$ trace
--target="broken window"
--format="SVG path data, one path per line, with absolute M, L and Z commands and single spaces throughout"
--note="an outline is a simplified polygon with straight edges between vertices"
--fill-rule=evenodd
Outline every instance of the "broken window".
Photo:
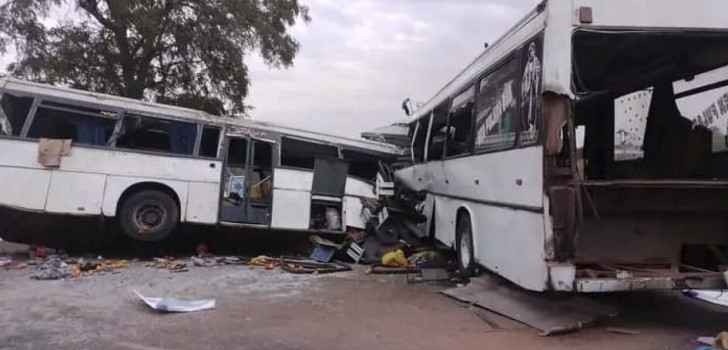
M 413 161 L 419 163 L 424 161 L 424 153 L 425 148 L 430 116 L 420 118 L 420 120 L 415 123 L 411 125 L 411 134 L 412 140 L 411 149 Z
M 221 129 L 217 127 L 205 126 L 202 133 L 199 154 L 201 157 L 214 158 L 218 158 L 218 149 Z
M 473 108 L 474 102 L 475 88 L 474 85 L 453 99 L 452 108 L 449 117 L 449 128 L 447 132 L 447 156 L 456 156 L 470 152 L 470 148 L 473 123 Z
M 38 108 L 29 131 L 28 137 L 33 138 L 71 139 L 74 143 L 90 145 L 102 146 L 106 145 L 112 134 L 116 123 L 116 119 L 99 115 L 69 106 L 62 106 L 59 104 L 43 104 Z
M 448 101 L 435 109 L 433 113 L 432 126 L 430 133 L 430 138 L 428 144 L 427 160 L 442 160 L 444 155 L 448 129 L 447 126 L 447 119 L 449 108 L 449 101 Z
M 144 117 L 136 115 L 126 115 L 123 124 L 122 133 L 117 142 L 117 147 L 123 148 L 162 152 L 184 155 L 193 155 L 197 129 L 196 125 L 191 123 Z
M 20 97 L 7 93 L 3 93 L 1 102 L 3 111 L 8 122 L 5 127 L 0 126 L 0 133 L 4 133 L 8 135 L 20 136 L 24 123 L 33 103 L 33 97 Z M 5 129 L 8 125 L 10 130 Z
M 283 166 L 308 169 L 314 169 L 315 158 L 338 158 L 338 148 L 333 146 L 310 142 L 284 137 L 281 143 L 281 165 Z
M 726 34 L 691 32 L 598 32 L 583 30 L 574 34 L 574 89 L 580 94 L 575 108 L 576 124 L 585 126 L 583 162 L 587 179 L 649 178 L 672 179 L 715 179 L 728 177 L 726 131 L 728 127 L 728 97 L 725 90 L 718 90 L 728 84 L 724 76 L 728 71 L 728 51 L 724 49 L 728 43 Z M 719 81 L 705 79 L 712 71 Z
M 519 61 L 512 56 L 499 68 L 482 79 L 479 83 L 479 91 L 476 101 L 477 109 L 475 147 L 482 150 L 502 149 L 512 147 L 515 143 L 518 120 L 518 99 L 521 77 L 519 73 Z
M 676 95 L 678 99 L 677 104 L 683 116 L 691 120 L 694 125 L 704 127 L 712 131 L 712 142 L 711 149 L 713 154 L 728 152 L 728 90 L 726 78 L 728 74 L 728 65 L 693 77 L 688 80 L 683 80 L 675 82 Z
M 248 143 L 247 139 L 237 138 L 233 138 L 229 141 L 226 158 L 227 162 L 223 176 L 226 186 L 224 192 L 224 197 L 233 203 L 238 204 L 237 202 L 247 197 L 246 188 L 246 168 L 248 153 Z
M 362 179 L 371 181 L 374 180 L 378 171 L 378 163 L 381 158 L 380 157 L 362 152 L 350 150 L 344 150 L 342 151 L 344 159 L 349 165 L 349 174 Z

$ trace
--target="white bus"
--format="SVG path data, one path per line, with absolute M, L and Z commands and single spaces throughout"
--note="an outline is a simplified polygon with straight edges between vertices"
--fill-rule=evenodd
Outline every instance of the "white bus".
M 646 289 L 699 288 L 726 287 L 721 272 L 728 267 L 728 100 L 724 87 L 728 84 L 728 2 L 722 0 L 548 0 L 540 4 L 414 113 L 410 128 L 412 165 L 395 173 L 398 180 L 411 189 L 427 192 L 426 212 L 430 234 L 456 250 L 462 271 L 470 272 L 480 265 L 531 291 L 607 292 Z
M 200 111 L 34 83 L 4 77 L 0 82 L 0 235 L 9 240 L 27 241 L 30 227 L 39 222 L 72 217 L 90 217 L 117 222 L 128 236 L 141 241 L 159 241 L 168 237 L 179 223 L 252 227 L 270 229 L 335 232 L 344 232 L 350 227 L 365 228 L 360 216 L 362 198 L 375 198 L 372 181 L 377 171 L 379 161 L 393 159 L 402 153 L 400 149 L 386 144 L 339 137 L 252 121 L 213 116 Z

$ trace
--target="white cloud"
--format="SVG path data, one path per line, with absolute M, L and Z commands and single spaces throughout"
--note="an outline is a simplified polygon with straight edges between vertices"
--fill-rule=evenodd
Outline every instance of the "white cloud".
M 293 29 L 302 46 L 293 67 L 286 70 L 272 70 L 265 66 L 260 59 L 251 57 L 249 64 L 252 80 L 251 94 L 247 102 L 256 108 L 251 114 L 256 119 L 343 135 L 356 136 L 363 131 L 400 120 L 404 117 L 399 104 L 406 96 L 419 100 L 426 100 L 476 56 L 482 49 L 484 42 L 493 42 L 522 16 L 535 5 L 536 0 L 498 1 L 457 0 L 449 1 L 419 0 L 350 0 L 345 2 L 329 0 L 309 0 L 313 22 Z

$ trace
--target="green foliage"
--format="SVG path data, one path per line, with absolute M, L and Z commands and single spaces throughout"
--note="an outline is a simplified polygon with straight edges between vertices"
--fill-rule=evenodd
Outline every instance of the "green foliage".
M 146 94 L 158 96 L 159 100 L 186 105 L 202 100 L 213 111 L 224 104 L 234 114 L 244 113 L 246 109 L 244 102 L 250 84 L 244 56 L 252 51 L 259 51 L 266 63 L 277 68 L 291 66 L 300 44 L 289 34 L 289 28 L 299 20 L 309 21 L 308 9 L 296 0 L 22 0 L 6 0 L 0 7 L 0 50 L 5 53 L 9 45 L 15 45 L 19 59 L 7 68 L 16 76 L 36 81 L 67 85 L 78 88 L 142 99 Z M 71 19 L 62 19 L 52 26 L 45 25 L 53 9 L 65 5 L 72 5 L 78 15 Z

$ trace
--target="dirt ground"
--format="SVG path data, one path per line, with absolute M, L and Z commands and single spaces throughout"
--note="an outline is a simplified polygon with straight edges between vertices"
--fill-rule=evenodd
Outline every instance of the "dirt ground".
M 481 309 L 464 305 L 438 293 L 447 286 L 435 284 L 408 284 L 404 276 L 367 275 L 363 269 L 329 275 L 295 275 L 277 270 L 253 269 L 245 266 L 191 267 L 188 272 L 176 273 L 145 266 L 145 262 L 132 262 L 128 269 L 71 280 L 39 281 L 29 279 L 32 269 L 14 270 L 0 269 L 0 349 L 235 349 L 428 349 L 468 348 L 489 349 L 696 349 L 696 336 L 713 335 L 728 325 L 728 311 L 683 297 L 678 293 L 645 293 L 608 296 L 603 301 L 617 304 L 623 311 L 619 317 L 577 333 L 542 338 L 531 328 Z M 134 289 L 148 296 L 171 296 L 183 298 L 216 298 L 216 310 L 184 314 L 159 314 L 149 309 L 133 296 Z M 639 335 L 622 335 L 606 332 L 608 326 L 628 328 L 639 331 Z

